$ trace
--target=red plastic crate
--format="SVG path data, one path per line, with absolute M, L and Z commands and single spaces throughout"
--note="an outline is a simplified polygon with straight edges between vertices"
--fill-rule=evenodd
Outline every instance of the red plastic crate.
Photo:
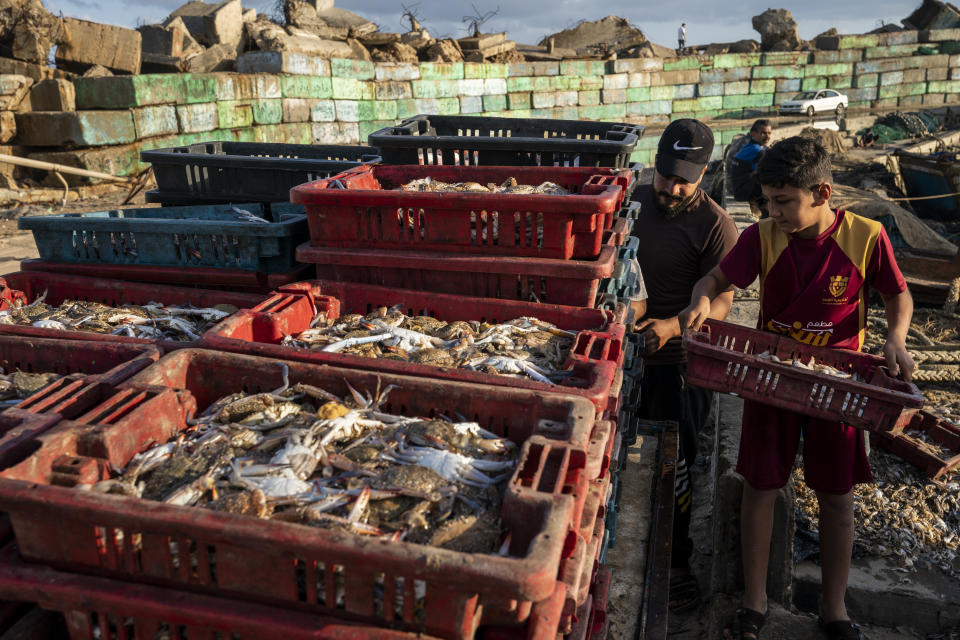
M 904 409 L 922 407 L 923 398 L 916 386 L 889 376 L 883 358 L 853 351 L 810 346 L 776 334 L 712 320 L 704 324 L 701 331 L 685 335 L 684 343 L 688 356 L 687 380 L 692 384 L 713 390 L 732 393 L 741 397 L 818 418 L 841 421 L 856 427 L 877 431 L 887 431 L 894 428 Z M 812 357 L 819 363 L 831 366 L 843 372 L 859 374 L 865 382 L 857 382 L 757 357 L 762 352 L 768 352 L 783 360 L 800 358 L 805 363 Z
M 611 481 L 607 478 L 590 482 L 582 516 L 577 531 L 575 552 L 561 563 L 561 578 L 567 587 L 565 602 L 560 627 L 562 632 L 567 632 L 573 624 L 577 616 L 577 612 L 586 600 L 603 534 L 602 530 L 597 535 L 597 527 L 602 526 L 602 522 L 605 517 L 605 505 L 604 498 Z
M 31 271 L 22 271 L 4 276 L 10 288 L 24 292 L 30 302 L 46 292 L 45 303 L 56 306 L 67 300 L 80 300 L 97 302 L 113 306 L 124 304 L 144 304 L 150 302 L 158 302 L 166 304 L 192 304 L 199 307 L 208 307 L 220 304 L 230 304 L 242 309 L 255 307 L 276 302 L 277 296 L 272 297 L 258 294 L 226 292 L 151 284 Z M 113 335 L 82 331 L 61 330 L 8 324 L 0 324 L 0 334 L 34 337 L 134 344 L 156 344 L 168 350 L 193 346 L 198 343 L 191 341 L 181 342 Z
M 614 391 L 611 390 L 623 358 L 625 308 L 621 305 L 615 312 L 516 301 L 476 298 L 388 288 L 345 282 L 310 281 L 280 288 L 279 293 L 291 294 L 290 305 L 267 312 L 240 312 L 211 328 L 203 337 L 202 346 L 220 350 L 266 357 L 381 371 L 391 373 L 526 389 L 535 391 L 578 395 L 591 400 L 600 412 L 605 410 Z M 519 317 L 535 316 L 562 329 L 579 332 L 564 367 L 572 367 L 572 374 L 554 386 L 533 380 L 502 376 L 463 369 L 451 369 L 389 359 L 378 359 L 281 345 L 284 336 L 298 334 L 309 328 L 316 311 L 326 313 L 329 322 L 349 313 L 367 314 L 381 306 L 400 304 L 411 315 L 429 315 L 448 322 L 457 320 L 504 321 Z
M 432 640 L 430 636 L 368 626 L 335 617 L 297 612 L 245 602 L 146 585 L 135 585 L 102 578 L 57 571 L 46 566 L 27 564 L 11 548 L 7 548 L 0 559 L 0 598 L 16 597 L 31 601 L 46 609 L 63 613 L 71 640 L 154 640 L 158 638 L 256 640 L 396 640 Z
M 37 373 L 56 373 L 65 376 L 15 405 L 0 412 L 0 469 L 30 454 L 34 446 L 34 438 L 64 419 L 76 417 L 101 401 L 105 389 L 112 389 L 116 385 L 159 359 L 161 353 L 155 346 L 20 337 L 0 334 L 0 366 L 5 374 L 18 370 Z
M 51 486 L 53 479 L 65 480 L 64 468 L 89 473 L 76 481 L 95 481 L 97 470 L 125 465 L 135 453 L 176 434 L 189 414 L 242 387 L 252 392 L 272 390 L 281 384 L 282 371 L 274 360 L 200 350 L 179 350 L 120 386 L 118 394 L 76 421 L 65 421 L 39 438 L 41 446 L 33 457 L 49 461 L 48 466 L 26 462 L 3 472 L 0 482 L 0 508 L 8 510 L 23 556 L 59 567 L 237 598 L 453 638 L 471 638 L 479 626 L 526 627 L 537 608 L 556 596 L 560 560 L 573 549 L 570 527 L 590 488 L 585 475 L 587 452 L 571 443 L 586 442 L 594 422 L 594 407 L 580 398 L 409 377 L 288 362 L 290 384 L 305 381 L 338 394 L 347 393 L 346 382 L 359 390 L 397 383 L 384 410 L 421 415 L 459 411 L 500 435 L 524 443 L 516 472 L 507 487 L 502 516 L 511 537 L 509 556 L 479 556 L 203 510 Z M 385 603 L 402 597 L 402 611 L 387 607 L 380 618 L 375 612 L 374 589 L 383 584 Z M 423 622 L 416 618 L 415 588 L 422 585 L 427 595 L 422 604 Z M 344 585 L 334 585 L 334 567 L 342 568 Z M 192 566 L 187 549 L 197 549 L 196 565 Z M 177 541 L 180 554 L 171 554 L 170 541 Z
M 102 278 L 135 282 L 171 285 L 259 294 L 268 294 L 281 286 L 309 278 L 315 270 L 311 265 L 299 265 L 285 273 L 271 273 L 232 269 L 189 267 L 169 267 L 142 265 L 128 265 L 61 263 L 35 259 L 21 261 L 21 270 Z
M 609 598 L 610 585 L 612 580 L 611 570 L 608 566 L 604 565 L 599 568 L 595 581 L 591 586 L 590 592 L 592 597 L 592 607 L 590 615 L 590 639 L 595 640 L 605 639 L 608 626 L 607 609 Z
M 631 170 L 563 167 L 482 167 L 395 165 L 362 165 L 326 179 L 294 187 L 290 193 L 291 203 L 305 204 L 312 246 L 373 249 L 401 249 L 563 259 L 596 257 L 601 249 L 603 231 L 611 226 L 632 176 Z M 558 195 L 460 192 L 436 193 L 398 190 L 404 183 L 428 177 L 447 183 L 459 182 L 498 183 L 512 177 L 520 184 L 538 185 L 548 180 L 568 190 L 572 195 Z
M 605 244 L 596 260 L 567 260 L 505 256 L 484 256 L 391 250 L 323 248 L 303 244 L 297 248 L 297 260 L 316 265 L 316 276 L 321 279 L 476 297 L 509 299 L 570 306 L 593 307 L 600 280 L 612 276 L 618 248 Z

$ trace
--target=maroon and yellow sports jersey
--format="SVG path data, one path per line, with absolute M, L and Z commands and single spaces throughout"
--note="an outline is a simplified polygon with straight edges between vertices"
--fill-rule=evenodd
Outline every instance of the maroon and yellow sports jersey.
M 906 283 L 895 261 L 891 244 L 881 224 L 849 212 L 837 209 L 834 224 L 816 238 L 806 239 L 784 233 L 772 219 L 764 219 L 745 230 L 734 248 L 720 264 L 721 270 L 736 287 L 745 288 L 760 276 L 760 313 L 758 328 L 788 336 L 797 341 L 816 346 L 838 347 L 859 350 L 863 343 L 869 286 L 884 294 L 894 295 L 906 290 Z

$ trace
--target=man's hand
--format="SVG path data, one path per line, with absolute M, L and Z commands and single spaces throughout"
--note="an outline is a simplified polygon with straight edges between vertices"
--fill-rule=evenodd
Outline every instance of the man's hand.
M 692 303 L 678 315 L 678 320 L 679 326 L 682 332 L 691 329 L 695 331 L 699 330 L 704 322 L 708 319 L 711 311 L 711 302 L 708 297 L 704 296 L 697 299 L 697 301 Z
M 664 346 L 669 339 L 682 336 L 677 317 L 663 319 L 648 319 L 639 324 L 635 328 L 635 332 L 640 333 L 644 339 L 644 351 L 645 355 L 650 355 L 656 352 Z
M 914 361 L 907 351 L 905 344 L 887 340 L 883 347 L 883 352 L 890 374 L 895 377 L 900 375 L 905 381 L 910 382 L 916 366 Z

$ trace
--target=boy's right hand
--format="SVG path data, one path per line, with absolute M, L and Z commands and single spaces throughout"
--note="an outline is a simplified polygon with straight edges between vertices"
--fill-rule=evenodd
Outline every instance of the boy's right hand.
M 703 296 L 694 302 L 678 314 L 679 324 L 682 332 L 689 330 L 698 331 L 709 316 L 711 309 L 711 303 L 709 297 Z

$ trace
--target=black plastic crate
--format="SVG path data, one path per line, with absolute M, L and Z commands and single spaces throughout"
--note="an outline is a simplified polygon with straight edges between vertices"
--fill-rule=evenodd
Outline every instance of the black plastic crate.
M 167 204 L 208 204 L 246 202 L 289 202 L 289 189 L 301 184 L 328 177 L 363 163 L 379 161 L 378 151 L 370 146 L 302 145 L 271 143 L 208 142 L 191 145 L 141 152 L 141 160 L 152 164 L 158 188 L 153 194 L 157 201 Z
M 630 166 L 630 156 L 644 130 L 642 126 L 633 124 L 567 120 L 458 116 L 417 115 L 394 126 L 379 130 L 369 135 L 368 144 L 379 148 L 384 162 L 393 164 L 536 166 L 584 166 L 626 168 Z

